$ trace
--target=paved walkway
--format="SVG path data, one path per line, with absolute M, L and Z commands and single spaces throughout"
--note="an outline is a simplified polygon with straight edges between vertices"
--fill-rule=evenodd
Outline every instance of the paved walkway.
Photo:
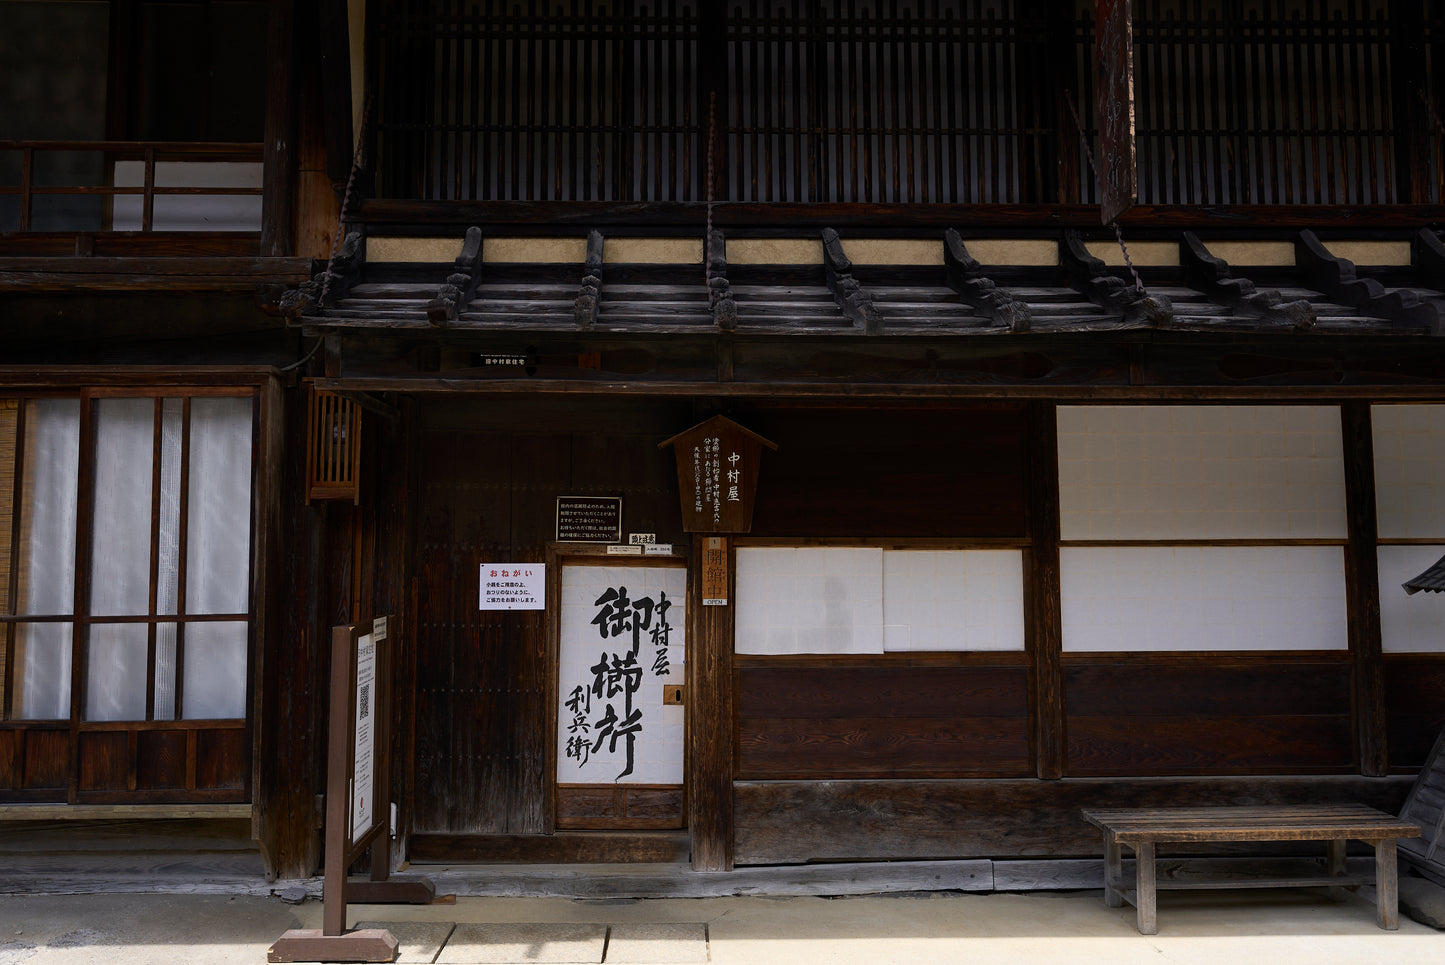
M 1376 928 L 1372 904 L 1360 897 L 1334 904 L 1319 891 L 1172 892 L 1161 896 L 1159 935 L 1143 937 L 1135 931 L 1133 908 L 1106 909 L 1100 891 L 997 894 L 936 893 L 827 899 L 817 897 L 666 899 L 466 898 L 430 906 L 352 906 L 352 922 L 386 922 L 401 941 L 401 961 L 472 965 L 533 962 L 679 963 L 706 962 L 754 965 L 988 963 L 1007 965 L 1365 965 L 1396 962 L 1445 965 L 1445 934 L 1403 918 L 1398 932 Z M 269 945 L 288 928 L 320 928 L 321 904 L 313 899 L 294 906 L 277 898 L 213 895 L 0 895 L 0 965 L 148 965 L 264 963 Z

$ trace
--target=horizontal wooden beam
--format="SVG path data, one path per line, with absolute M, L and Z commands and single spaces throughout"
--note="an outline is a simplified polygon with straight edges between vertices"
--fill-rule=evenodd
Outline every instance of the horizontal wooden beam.
M 417 863 L 447 863 L 476 861 L 503 863 L 543 863 L 678 862 L 688 860 L 688 832 L 599 832 L 565 832 L 547 835 L 415 834 L 410 839 L 410 859 Z
M 71 805 L 61 804 L 22 804 L 0 805 L 0 821 L 50 821 L 83 820 L 89 821 L 117 819 L 132 820 L 143 819 L 166 820 L 198 818 L 210 819 L 221 818 L 251 819 L 253 806 L 248 803 L 202 804 Z
M 965 236 L 983 229 L 1090 230 L 1113 237 L 1100 226 L 1098 206 L 1079 204 L 1028 205 L 1022 204 L 878 204 L 717 202 L 712 208 L 712 223 L 719 228 L 755 227 L 779 235 L 811 233 L 824 227 L 893 229 L 911 235 L 966 225 Z M 361 204 L 357 220 L 399 232 L 436 233 L 442 226 L 483 224 L 584 234 L 593 227 L 621 228 L 633 232 L 660 227 L 701 230 L 707 221 L 708 206 L 701 203 L 656 202 L 498 201 L 412 201 L 370 200 Z M 1445 220 L 1445 205 L 1218 205 L 1212 206 L 1136 205 L 1119 219 L 1124 231 L 1138 234 L 1184 228 L 1206 233 L 1271 232 L 1282 237 L 1305 227 L 1347 234 L 1376 229 L 1414 230 Z
M 402 378 L 379 376 L 317 379 L 316 388 L 329 391 L 399 392 L 416 394 L 575 395 L 628 395 L 658 397 L 764 397 L 888 399 L 1051 399 L 1061 402 L 1171 401 L 1176 402 L 1237 400 L 1278 401 L 1364 399 L 1379 401 L 1445 401 L 1445 385 L 1255 386 L 1133 386 L 894 384 L 807 382 L 598 381 L 527 379 L 451 379 L 432 377 Z M 4 369 L 0 367 L 0 384 L 4 383 Z

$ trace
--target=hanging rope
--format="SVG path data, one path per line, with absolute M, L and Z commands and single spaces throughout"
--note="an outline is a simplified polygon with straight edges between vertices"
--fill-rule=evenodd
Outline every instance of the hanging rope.
M 320 305 L 325 306 L 333 274 L 334 263 L 343 240 L 346 216 L 351 200 L 357 174 L 364 162 L 364 147 L 367 127 L 374 98 L 374 91 L 367 99 L 363 112 L 354 150 L 352 162 L 338 216 L 338 221 L 332 248 L 323 277 L 320 299 Z
M 1072 91 L 1065 89 L 1065 95 L 1070 112 L 1080 137 L 1085 154 L 1097 185 L 1102 186 L 1101 177 L 1086 135 L 1082 126 L 1073 98 Z M 1121 228 L 1116 220 L 1110 223 L 1127 266 L 1133 278 L 1136 291 L 1143 295 L 1147 294 L 1142 278 L 1134 265 L 1123 236 Z
M 714 196 L 714 167 L 716 90 L 709 93 L 706 159 L 706 186 L 705 261 L 705 284 L 708 292 L 709 306 L 715 305 L 716 297 L 711 285 L 711 272 L 713 237 L 712 227 Z

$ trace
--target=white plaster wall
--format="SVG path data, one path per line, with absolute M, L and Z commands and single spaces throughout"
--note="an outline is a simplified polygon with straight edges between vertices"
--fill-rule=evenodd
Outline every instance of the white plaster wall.
M 1372 428 L 1374 451 L 1378 530 L 1381 538 L 1439 538 L 1445 541 L 1445 405 L 1399 405 L 1372 405 Z
M 1063 651 L 1337 650 L 1348 648 L 1343 549 L 1337 546 L 1120 546 L 1061 548 L 1061 578 Z
M 1022 553 L 1017 549 L 994 550 L 916 550 L 884 552 L 883 593 L 884 649 L 888 651 L 1022 651 L 1025 647 L 1024 630 Z
M 1445 545 L 1388 545 L 1378 547 L 1379 588 L 1383 650 L 1388 653 L 1445 653 L 1445 593 L 1421 592 L 1407 595 L 1401 584 L 1418 575 L 1445 555 Z
M 1061 535 L 1065 540 L 1126 539 L 1175 540 L 1250 538 L 1265 539 L 1344 538 L 1347 532 L 1339 414 L 1336 406 L 1159 406 L 1060 406 L 1058 420 Z

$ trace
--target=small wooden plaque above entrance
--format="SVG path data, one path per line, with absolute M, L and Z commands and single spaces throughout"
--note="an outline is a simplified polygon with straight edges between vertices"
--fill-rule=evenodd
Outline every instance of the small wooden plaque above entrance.
M 723 416 L 714 417 L 659 444 L 659 449 L 671 445 L 675 450 L 684 531 L 692 533 L 749 533 L 751 528 L 761 451 L 764 446 L 776 450 L 777 445 Z

